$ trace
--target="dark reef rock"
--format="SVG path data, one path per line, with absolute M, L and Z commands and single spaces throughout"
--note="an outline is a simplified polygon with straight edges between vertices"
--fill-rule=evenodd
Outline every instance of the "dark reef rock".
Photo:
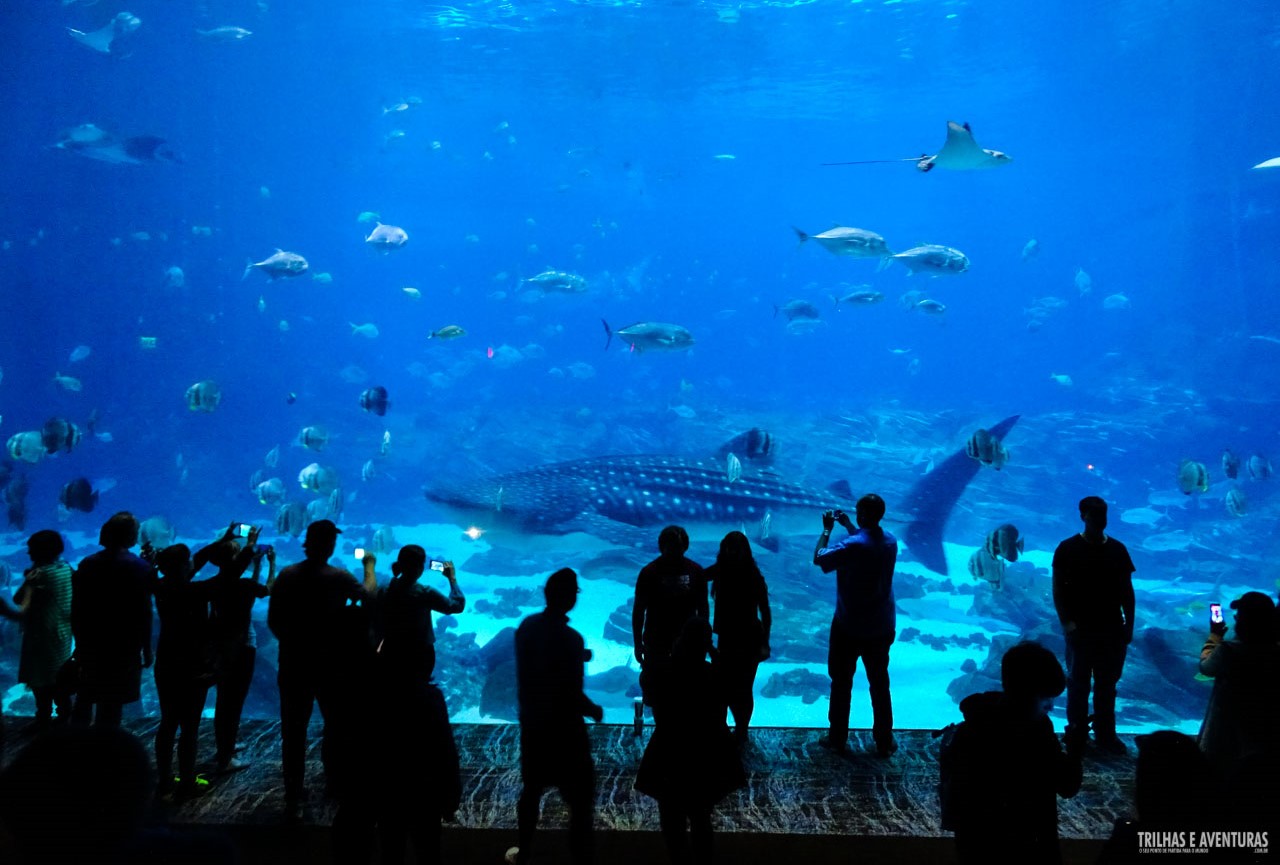
M 762 697 L 775 698 L 781 696 L 800 696 L 804 704 L 812 704 L 822 697 L 829 696 L 830 688 L 829 679 L 806 669 L 794 669 L 785 673 L 772 675 L 761 690 Z
M 544 607 L 545 600 L 541 590 L 508 587 L 495 589 L 495 594 L 498 598 L 497 602 L 484 598 L 477 600 L 474 605 L 475 611 L 499 619 L 521 618 Z

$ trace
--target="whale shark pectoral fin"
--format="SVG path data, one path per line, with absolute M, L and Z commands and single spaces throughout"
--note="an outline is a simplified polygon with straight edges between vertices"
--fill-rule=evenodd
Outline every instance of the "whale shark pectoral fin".
M 854 493 L 848 481 L 844 479 L 841 479 L 836 481 L 828 486 L 828 491 L 851 501 L 855 498 Z
M 929 569 L 944 576 L 949 574 L 942 538 L 947 520 L 963 492 L 981 468 L 980 463 L 969 457 L 964 447 L 936 465 L 933 471 L 923 476 L 909 492 L 902 510 L 915 514 L 906 529 L 905 540 L 914 557 Z M 987 430 L 995 440 L 1001 441 L 1017 422 L 1021 415 L 1012 415 Z

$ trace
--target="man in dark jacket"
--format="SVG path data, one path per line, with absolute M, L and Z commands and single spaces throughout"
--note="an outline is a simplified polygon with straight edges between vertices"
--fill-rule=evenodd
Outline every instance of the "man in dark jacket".
M 119 726 L 124 704 L 140 700 L 141 670 L 152 665 L 152 622 L 151 588 L 156 574 L 149 563 L 129 551 L 138 541 L 139 523 L 130 512 L 121 512 L 112 516 L 101 528 L 99 541 L 104 549 L 83 559 L 73 576 L 71 619 L 80 678 L 72 722 L 79 725 Z
M 589 657 L 582 636 L 568 624 L 568 613 L 576 604 L 578 589 L 576 572 L 566 567 L 549 576 L 545 587 L 546 609 L 525 619 L 516 631 L 515 642 L 523 789 L 518 805 L 519 845 L 507 851 L 506 862 L 521 865 L 530 861 L 532 839 L 538 822 L 541 796 L 547 787 L 557 786 L 570 811 L 570 844 L 574 865 L 589 865 L 593 860 L 593 817 L 595 794 L 594 768 L 584 716 L 601 723 L 604 709 L 590 700 L 583 691 L 583 667 Z
M 944 778 L 950 776 L 950 791 L 944 794 L 944 827 L 954 831 L 960 865 L 1016 862 L 1025 865 L 1055 865 L 1060 862 L 1056 796 L 1073 797 L 1082 783 L 1082 769 L 1079 751 L 1072 748 L 1064 754 L 1048 715 L 1056 696 L 1065 689 L 1065 677 L 1057 658 L 1047 649 L 1033 642 L 1022 642 L 1005 653 L 1001 663 L 1002 692 L 984 692 L 966 697 L 959 706 L 965 718 L 939 760 Z
M 351 724 L 342 711 L 354 699 L 353 691 L 361 676 L 355 668 L 360 617 L 347 605 L 361 603 L 372 596 L 377 584 L 371 567 L 366 569 L 364 586 L 347 570 L 328 565 L 341 530 L 330 520 L 319 520 L 308 525 L 304 542 L 305 560 L 282 569 L 272 590 L 268 611 L 268 626 L 278 641 L 278 681 L 281 705 L 281 750 L 286 802 L 286 818 L 301 819 L 305 797 L 304 780 L 307 728 L 314 704 L 318 702 L 326 724 L 322 754 L 331 783 L 341 776 L 334 762 L 351 763 L 334 754 L 333 742 L 351 737 Z M 369 650 L 366 626 L 364 650 Z
M 1093 688 L 1094 711 L 1092 718 L 1096 746 L 1111 753 L 1122 754 L 1128 749 L 1116 734 L 1115 708 L 1117 687 L 1134 630 L 1135 598 L 1131 577 L 1135 567 L 1124 544 L 1106 534 L 1107 504 L 1102 498 L 1090 496 L 1080 500 L 1079 509 L 1085 530 L 1059 543 L 1052 561 L 1052 587 L 1054 604 L 1066 639 L 1067 691 L 1067 725 L 1065 733 L 1070 748 L 1087 742 L 1090 717 L 1088 704 L 1091 681 Z
M 641 686 L 645 693 L 645 701 L 652 706 L 648 692 L 662 687 L 660 681 L 669 666 L 670 656 L 677 638 L 690 618 L 710 619 L 708 585 L 701 566 L 684 556 L 689 547 L 689 535 L 681 526 L 670 525 L 660 532 L 658 543 L 660 556 L 640 570 L 636 583 L 632 620 L 635 657 L 642 667 Z

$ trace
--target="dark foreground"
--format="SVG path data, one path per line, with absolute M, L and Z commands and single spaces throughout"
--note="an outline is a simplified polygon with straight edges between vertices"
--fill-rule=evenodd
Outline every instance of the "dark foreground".
M 951 836 L 940 829 L 937 812 L 937 744 L 928 731 L 896 731 L 901 750 L 888 761 L 874 756 L 869 730 L 851 732 L 852 756 L 838 758 L 817 745 L 824 731 L 788 728 L 754 730 L 747 757 L 748 786 L 723 801 L 715 817 L 718 861 L 729 863 L 777 862 L 846 863 L 851 861 L 945 863 L 953 861 Z M 216 829 L 229 835 L 240 847 L 244 863 L 328 862 L 328 831 L 335 805 L 324 797 L 316 726 L 308 761 L 309 808 L 301 825 L 284 825 L 278 722 L 256 720 L 243 723 L 241 758 L 253 764 L 245 770 L 214 779 L 211 790 L 198 799 L 174 806 L 160 806 L 171 824 Z M 454 729 L 461 756 L 464 798 L 455 823 L 445 826 L 443 844 L 446 863 L 499 863 L 505 849 L 515 843 L 515 804 L 519 794 L 518 726 L 457 724 Z M 598 784 L 596 825 L 599 863 L 665 863 L 655 803 L 631 789 L 647 733 L 637 740 L 629 726 L 599 725 L 592 729 Z M 1061 802 L 1060 824 L 1066 862 L 1092 862 L 1116 817 L 1130 813 L 1134 758 L 1088 753 L 1083 789 L 1074 799 Z M 540 862 L 568 861 L 563 829 L 568 819 L 556 793 L 547 795 L 537 847 Z M 24 718 L 10 719 L 9 754 L 25 745 Z M 150 748 L 156 721 L 142 720 L 128 725 Z M 213 755 L 212 723 L 202 725 L 202 755 Z

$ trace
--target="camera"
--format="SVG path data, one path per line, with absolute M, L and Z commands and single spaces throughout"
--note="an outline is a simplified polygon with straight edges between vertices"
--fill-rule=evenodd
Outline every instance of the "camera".
M 439 560 L 431 559 L 429 564 L 430 570 L 438 572 L 444 572 L 446 562 Z

